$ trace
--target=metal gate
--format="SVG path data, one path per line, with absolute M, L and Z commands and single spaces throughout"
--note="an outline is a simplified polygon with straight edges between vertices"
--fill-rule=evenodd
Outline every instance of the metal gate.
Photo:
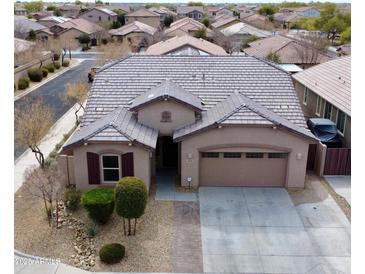
M 325 164 L 324 169 L 324 175 L 351 175 L 351 149 L 349 148 L 327 148 Z

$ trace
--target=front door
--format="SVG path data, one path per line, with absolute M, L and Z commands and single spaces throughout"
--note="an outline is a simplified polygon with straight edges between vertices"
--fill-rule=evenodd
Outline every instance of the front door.
M 168 136 L 162 136 L 158 138 L 158 141 L 156 151 L 156 155 L 157 167 L 162 168 L 177 168 L 178 162 L 178 143 L 173 142 L 173 141 L 172 137 Z

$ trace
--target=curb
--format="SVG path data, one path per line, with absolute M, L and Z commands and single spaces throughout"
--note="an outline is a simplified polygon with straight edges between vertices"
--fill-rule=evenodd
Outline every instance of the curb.
M 72 66 L 68 67 L 57 73 L 48 78 L 44 81 L 34 86 L 28 90 L 21 93 L 14 97 L 14 102 L 15 102 L 28 94 L 39 88 L 45 84 L 61 75 L 66 72 L 75 67 L 76 67 L 81 64 L 84 60 L 85 59 L 76 59 L 74 60 L 78 60 L 79 63 Z

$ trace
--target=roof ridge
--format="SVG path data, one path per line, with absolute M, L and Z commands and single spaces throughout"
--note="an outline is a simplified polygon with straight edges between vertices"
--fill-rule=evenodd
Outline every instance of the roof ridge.
M 114 60 L 104 65 L 97 70 L 97 73 L 104 71 L 104 70 L 113 66 L 118 63 L 123 61 L 131 57 L 132 55 L 133 57 L 133 54 L 127 53 L 127 54 L 120 58 L 121 59 Z

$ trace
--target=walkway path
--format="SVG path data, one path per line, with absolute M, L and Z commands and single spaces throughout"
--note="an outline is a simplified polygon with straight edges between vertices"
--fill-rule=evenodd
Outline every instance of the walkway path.
M 347 202 L 351 205 L 351 176 L 324 176 L 325 179 L 333 189 L 336 193 L 345 198 Z

